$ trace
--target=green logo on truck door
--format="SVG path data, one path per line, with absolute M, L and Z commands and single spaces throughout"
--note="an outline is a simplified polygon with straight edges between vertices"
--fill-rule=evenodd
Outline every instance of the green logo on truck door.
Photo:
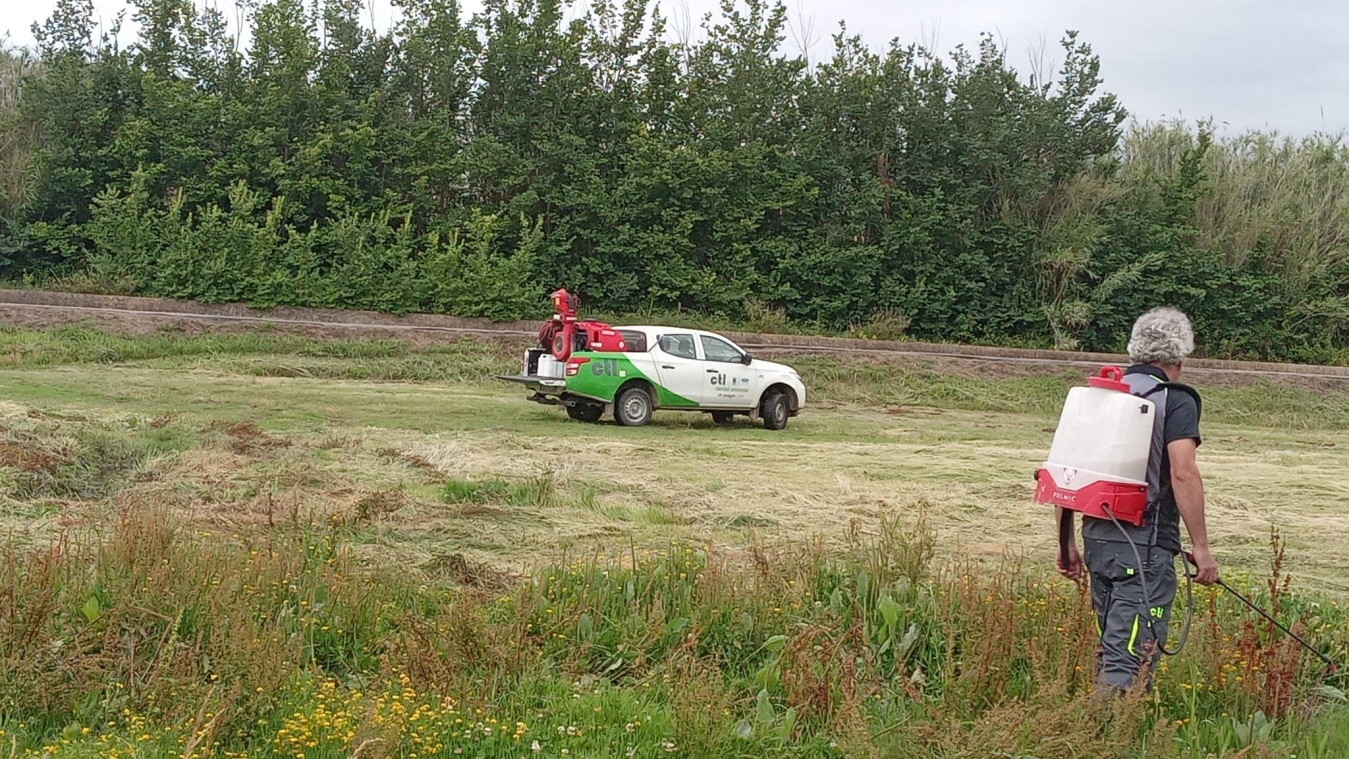
M 578 366 L 576 375 L 565 377 L 568 392 L 606 402 L 613 402 L 620 387 L 629 381 L 635 379 L 645 380 L 656 392 L 658 406 L 680 406 L 687 407 L 698 406 L 695 402 L 671 392 L 662 386 L 654 379 L 638 368 L 625 353 L 598 353 L 578 352 L 572 357 L 589 360 Z
M 624 378 L 628 376 L 628 370 L 630 369 L 635 372 L 635 368 L 631 366 L 631 362 L 625 359 L 626 367 L 620 367 L 620 359 L 600 358 L 598 359 L 592 359 L 586 366 L 590 366 L 590 373 L 597 377 L 606 376 Z

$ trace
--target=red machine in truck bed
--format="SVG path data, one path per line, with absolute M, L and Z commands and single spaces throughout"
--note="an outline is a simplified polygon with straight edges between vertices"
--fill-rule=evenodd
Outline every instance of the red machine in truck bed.
M 550 294 L 556 311 L 552 317 L 541 325 L 538 333 L 540 348 L 532 349 L 526 354 L 523 370 L 524 377 L 540 376 L 561 377 L 560 369 L 575 351 L 622 352 L 628 349 L 623 337 L 609 325 L 592 319 L 579 320 L 576 296 L 562 288 Z M 549 356 L 553 362 L 542 371 L 539 364 L 543 356 Z

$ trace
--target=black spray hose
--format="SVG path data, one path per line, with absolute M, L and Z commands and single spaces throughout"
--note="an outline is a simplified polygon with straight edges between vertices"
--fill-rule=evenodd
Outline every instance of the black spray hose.
M 1069 566 L 1069 547 L 1073 539 L 1073 512 L 1067 509 L 1060 508 L 1058 529 L 1059 528 L 1060 565 L 1066 570 Z
M 1313 647 L 1309 643 L 1276 620 L 1268 613 L 1255 605 L 1251 600 L 1237 591 L 1220 579 L 1215 583 L 1240 600 L 1248 607 L 1275 626 L 1321 660 L 1327 665 L 1329 674 L 1333 676 L 1338 674 L 1336 665 L 1330 658 Z M 1186 560 L 1197 568 L 1197 563 L 1191 553 L 1185 551 L 1184 555 Z
M 1129 534 L 1115 517 L 1109 507 L 1102 503 L 1103 510 L 1127 541 L 1135 557 L 1142 588 L 1142 615 L 1146 621 L 1151 638 L 1156 642 L 1156 636 L 1153 630 L 1150 602 L 1151 598 L 1149 591 L 1143 562 L 1139 550 Z M 1173 657 L 1182 650 L 1188 638 L 1193 614 L 1193 606 L 1192 589 L 1193 575 L 1186 571 L 1186 616 L 1179 642 L 1174 650 L 1168 650 L 1164 644 L 1159 644 L 1160 653 Z
M 1188 567 L 1185 567 L 1186 589 L 1186 616 L 1179 642 L 1174 650 L 1168 650 L 1165 646 L 1161 646 L 1162 653 L 1173 656 L 1179 653 L 1183 648 L 1188 638 L 1194 610 L 1192 591 L 1195 574 L 1188 571 Z

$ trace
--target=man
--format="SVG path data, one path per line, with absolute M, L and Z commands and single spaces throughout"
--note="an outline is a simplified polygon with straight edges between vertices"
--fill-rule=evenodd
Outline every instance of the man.
M 1165 645 L 1170 614 L 1177 587 L 1175 557 L 1182 550 L 1179 521 L 1184 520 L 1197 567 L 1196 582 L 1209 586 L 1218 579 L 1218 569 L 1209 547 L 1205 523 L 1203 485 L 1194 454 L 1201 441 L 1199 426 L 1201 403 L 1197 392 L 1178 382 L 1183 363 L 1195 347 L 1190 319 L 1174 308 L 1158 308 L 1141 315 L 1134 324 L 1128 346 L 1131 365 L 1123 376 L 1132 394 L 1151 399 L 1157 408 L 1148 472 L 1148 502 L 1142 527 L 1083 515 L 1083 552 L 1079 553 L 1072 531 L 1072 511 L 1057 510 L 1067 521 L 1068 565 L 1064 567 L 1062 555 L 1055 561 L 1060 573 L 1076 581 L 1083 577 L 1083 553 L 1100 635 L 1097 652 L 1097 684 L 1108 693 L 1130 690 L 1143 670 L 1144 687 L 1150 688 L 1152 672 Z

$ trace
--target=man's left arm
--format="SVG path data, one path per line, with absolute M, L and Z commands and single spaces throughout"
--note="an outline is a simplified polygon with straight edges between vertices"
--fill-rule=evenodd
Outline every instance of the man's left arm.
M 1217 565 L 1209 547 L 1204 506 L 1204 487 L 1195 456 L 1197 446 L 1194 438 L 1182 438 L 1167 445 L 1171 468 L 1171 482 L 1178 510 L 1185 524 L 1190 540 L 1197 570 L 1195 581 L 1203 585 L 1212 585 L 1218 578 Z
M 1212 585 L 1218 578 L 1217 564 L 1211 553 L 1207 533 L 1204 486 L 1197 462 L 1196 452 L 1200 443 L 1198 403 L 1192 398 L 1186 397 L 1168 413 L 1165 436 L 1169 463 L 1171 483 L 1178 511 L 1185 524 L 1197 568 L 1196 581 L 1203 585 Z

